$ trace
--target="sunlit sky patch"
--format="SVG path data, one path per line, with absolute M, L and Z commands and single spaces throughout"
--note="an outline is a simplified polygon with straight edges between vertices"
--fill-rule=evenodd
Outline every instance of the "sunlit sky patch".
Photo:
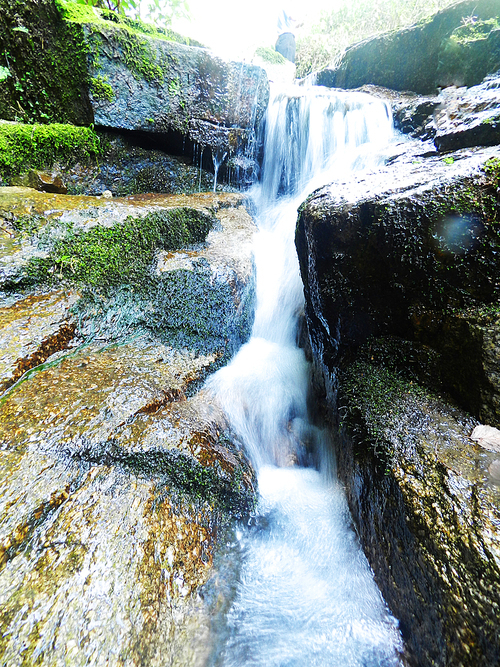
M 277 0 L 255 0 L 251 2 L 239 0 L 188 0 L 192 20 L 176 20 L 172 26 L 178 32 L 198 40 L 224 58 L 250 61 L 256 48 L 260 46 L 274 46 L 277 36 L 277 21 L 280 10 L 284 9 L 298 21 L 310 23 L 319 15 L 322 9 L 332 10 L 341 0 L 292 0 L 288 2 Z

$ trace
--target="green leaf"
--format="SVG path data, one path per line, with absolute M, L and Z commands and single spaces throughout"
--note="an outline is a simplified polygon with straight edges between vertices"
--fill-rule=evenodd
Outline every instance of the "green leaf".
M 8 68 L 1 66 L 0 67 L 0 82 L 1 82 L 7 79 L 11 74 Z

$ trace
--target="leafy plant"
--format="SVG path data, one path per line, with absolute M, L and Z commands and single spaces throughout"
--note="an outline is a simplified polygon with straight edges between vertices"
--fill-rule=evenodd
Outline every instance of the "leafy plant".
M 189 14 L 189 8 L 186 0 L 150 0 L 146 7 L 144 15 L 144 4 L 139 0 L 72 0 L 78 4 L 93 6 L 102 9 L 106 9 L 112 12 L 137 18 L 141 18 L 141 12 L 146 20 L 156 25 L 169 26 L 172 22 L 173 18 L 178 17 L 187 17 Z

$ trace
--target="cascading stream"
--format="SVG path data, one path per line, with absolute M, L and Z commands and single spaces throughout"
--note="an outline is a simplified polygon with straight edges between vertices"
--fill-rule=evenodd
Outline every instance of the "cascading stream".
M 234 430 L 241 436 L 258 474 L 260 497 L 256 522 L 239 536 L 242 564 L 239 585 L 228 616 L 224 649 L 218 649 L 214 664 L 223 666 L 354 666 L 399 665 L 400 640 L 396 621 L 391 617 L 374 582 L 368 564 L 356 540 L 341 487 L 336 480 L 326 433 L 309 423 L 306 406 L 311 372 L 303 350 L 297 346 L 298 320 L 303 307 L 303 294 L 294 242 L 297 208 L 312 190 L 350 171 L 378 165 L 380 150 L 390 142 L 393 133 L 391 114 L 388 105 L 365 94 L 334 91 L 324 88 L 294 86 L 273 96 L 267 113 L 263 175 L 252 194 L 258 212 L 255 251 L 257 275 L 257 305 L 251 338 L 230 363 L 209 380 L 209 386 L 225 409 Z M 306 467 L 312 450 L 321 461 L 320 471 Z

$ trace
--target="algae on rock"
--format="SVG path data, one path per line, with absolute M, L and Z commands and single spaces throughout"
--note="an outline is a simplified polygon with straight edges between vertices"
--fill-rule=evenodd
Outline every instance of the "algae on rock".
M 254 226 L 240 195 L 146 196 L 112 200 L 45 194 L 22 188 L 0 189 L 0 214 L 13 243 L 2 248 L 4 265 L 0 336 L 7 344 L 0 371 L 3 392 L 0 402 L 0 603 L 0 660 L 12 665 L 52 665 L 70 661 L 72 665 L 164 665 L 165 660 L 192 667 L 205 665 L 211 650 L 213 616 L 222 613 L 231 600 L 231 585 L 219 583 L 216 560 L 233 538 L 234 524 L 254 510 L 256 475 L 213 396 L 199 388 L 203 381 L 246 336 L 253 295 L 251 245 Z M 45 256 L 37 259 L 57 268 L 47 284 L 19 290 L 38 244 L 45 244 Z M 168 342 L 159 338 L 162 317 L 179 318 L 178 333 L 186 329 L 185 339 Z M 158 314 L 158 329 L 152 325 L 154 299 L 171 298 L 168 312 Z M 192 332 L 204 316 L 207 351 L 201 350 Z M 172 291 L 177 275 L 189 275 L 190 290 L 202 295 L 190 301 L 185 279 Z M 129 247 L 142 250 L 136 262 L 128 252 Z M 212 301 L 223 313 L 206 311 Z

